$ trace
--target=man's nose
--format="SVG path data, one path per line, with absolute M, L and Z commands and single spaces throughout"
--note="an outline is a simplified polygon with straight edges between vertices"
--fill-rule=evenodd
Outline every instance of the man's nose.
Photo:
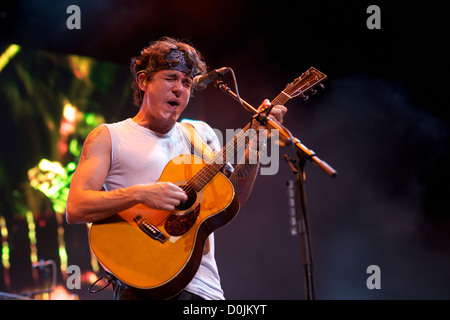
M 177 96 L 181 95 L 183 88 L 182 82 L 180 81 L 174 81 L 173 85 L 172 90 Z

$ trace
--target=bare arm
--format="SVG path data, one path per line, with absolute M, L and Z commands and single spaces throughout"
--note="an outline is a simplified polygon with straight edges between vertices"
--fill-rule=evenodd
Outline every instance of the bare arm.
M 81 223 L 92 222 L 103 219 L 137 204 L 141 203 L 152 208 L 167 210 L 172 210 L 182 201 L 188 199 L 183 190 L 174 184 L 167 182 L 159 182 L 147 185 L 138 185 L 126 188 L 117 189 L 112 191 L 102 191 L 102 187 L 108 173 L 110 167 L 111 147 L 111 142 L 109 131 L 106 126 L 99 126 L 90 133 L 84 144 L 82 153 L 76 170 L 72 179 L 66 209 L 66 218 L 69 223 Z
M 242 206 L 247 200 L 250 194 L 252 189 L 258 172 L 259 166 L 259 159 L 257 164 L 252 164 L 248 163 L 248 148 L 245 152 L 246 164 L 239 164 L 235 169 L 229 178 L 235 189 L 235 191 L 241 205 Z

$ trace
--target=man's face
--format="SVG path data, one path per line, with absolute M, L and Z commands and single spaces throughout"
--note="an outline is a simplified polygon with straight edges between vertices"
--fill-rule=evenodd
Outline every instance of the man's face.
M 143 101 L 144 106 L 147 107 L 145 111 L 148 119 L 154 123 L 156 123 L 167 131 L 171 129 L 175 124 L 177 120 L 188 104 L 190 96 L 192 84 L 192 79 L 184 73 L 176 70 L 162 70 L 154 73 L 147 83 Z

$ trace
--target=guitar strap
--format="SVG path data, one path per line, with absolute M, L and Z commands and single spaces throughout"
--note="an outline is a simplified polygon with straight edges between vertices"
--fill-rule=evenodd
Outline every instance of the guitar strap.
M 183 123 L 178 123 L 179 127 L 182 131 L 186 140 L 191 146 L 191 152 L 207 162 L 213 158 L 214 154 L 210 147 L 206 143 L 203 139 L 198 133 L 192 124 L 185 122 L 181 122 Z M 204 255 L 210 252 L 210 245 L 208 237 L 203 250 Z
M 210 147 L 206 144 L 202 137 L 197 132 L 192 124 L 185 122 L 181 122 L 183 123 L 178 123 L 179 127 L 182 131 L 186 139 L 191 146 L 191 152 L 193 149 L 193 153 L 202 159 L 207 162 L 213 158 L 214 154 Z

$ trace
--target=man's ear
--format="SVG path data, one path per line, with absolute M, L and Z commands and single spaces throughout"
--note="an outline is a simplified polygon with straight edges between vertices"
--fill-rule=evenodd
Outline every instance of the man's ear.
M 141 91 L 146 91 L 147 85 L 147 75 L 143 72 L 138 75 L 138 85 Z

